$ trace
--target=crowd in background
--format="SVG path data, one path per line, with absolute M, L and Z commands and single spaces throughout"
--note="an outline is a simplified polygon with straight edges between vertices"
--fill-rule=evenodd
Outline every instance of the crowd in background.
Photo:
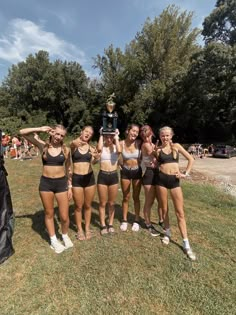
M 34 155 L 35 156 L 38 156 L 38 148 L 36 147 L 31 143 L 23 137 L 19 137 L 18 135 L 9 136 L 11 135 L 4 133 L 6 132 L 2 132 L 2 154 L 5 159 L 9 158 L 17 160 L 17 159 L 21 160 L 26 159 L 32 159 Z

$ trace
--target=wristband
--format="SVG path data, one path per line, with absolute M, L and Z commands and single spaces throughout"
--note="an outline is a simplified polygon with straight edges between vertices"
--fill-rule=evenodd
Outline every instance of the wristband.
M 184 173 L 186 177 L 189 177 L 190 175 L 186 170 Z
M 72 185 L 68 185 L 69 190 L 71 187 L 72 189 Z

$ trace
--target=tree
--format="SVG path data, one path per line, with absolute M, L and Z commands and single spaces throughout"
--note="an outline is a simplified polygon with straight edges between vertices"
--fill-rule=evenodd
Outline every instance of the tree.
M 199 33 L 198 29 L 191 30 L 192 17 L 192 13 L 180 12 L 178 8 L 174 6 L 169 6 L 159 17 L 155 17 L 153 21 L 147 19 L 141 31 L 137 33 L 135 39 L 128 44 L 123 54 L 119 49 L 114 50 L 112 47 L 105 51 L 105 56 L 97 56 L 95 66 L 99 68 L 102 76 L 103 91 L 115 92 L 117 96 L 119 113 L 122 118 L 122 123 L 125 124 L 130 121 L 142 124 L 149 121 L 154 124 L 160 123 L 165 120 L 165 113 L 167 109 L 163 103 L 168 94 L 168 90 L 175 80 L 175 76 L 182 76 L 186 73 L 190 63 L 190 56 L 199 49 L 196 43 L 196 40 Z
M 89 88 L 89 82 L 81 66 L 77 63 L 57 60 L 53 63 L 49 61 L 49 54 L 44 51 L 40 51 L 34 55 L 29 55 L 24 61 L 12 66 L 0 89 L 0 103 L 2 107 L 7 109 L 1 119 L 8 123 L 8 117 L 13 117 L 17 118 L 12 129 L 19 129 L 21 125 L 35 125 L 61 123 L 68 128 L 70 132 L 77 132 L 87 123 L 92 123 L 90 115 L 90 108 L 87 104 L 90 95 Z
M 193 56 L 191 65 L 187 74 L 184 79 L 174 86 L 172 90 L 172 101 L 168 100 L 173 104 L 173 98 L 175 101 L 175 107 L 172 112 L 178 119 L 178 123 L 182 130 L 180 133 L 184 134 L 184 130 L 188 130 L 189 134 L 185 136 L 191 141 L 205 141 L 209 140 L 220 141 L 225 141 L 230 139 L 233 133 L 235 136 L 236 116 L 236 82 L 235 78 L 236 70 L 236 46 L 232 47 L 221 43 L 211 43 L 202 50 Z
M 203 29 L 202 34 L 207 44 L 213 41 L 220 42 L 231 45 L 234 45 L 236 42 L 236 0 L 217 0 L 215 8 L 209 16 L 204 19 L 203 25 Z

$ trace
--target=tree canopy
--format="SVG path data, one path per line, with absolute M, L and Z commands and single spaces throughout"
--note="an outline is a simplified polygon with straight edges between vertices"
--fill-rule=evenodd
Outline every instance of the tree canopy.
M 34 55 L 29 55 L 25 60 L 11 67 L 7 76 L 0 87 L 0 120 L 1 128 L 8 132 L 15 133 L 23 126 L 28 126 L 61 123 L 66 127 L 70 133 L 77 133 L 86 125 L 92 125 L 98 132 L 102 123 L 101 115 L 104 110 L 107 97 L 115 92 L 116 110 L 119 116 L 119 128 L 122 134 L 129 123 L 136 123 L 140 125 L 148 123 L 153 127 L 155 134 L 162 125 L 169 125 L 174 128 L 179 141 L 218 141 L 230 139 L 234 140 L 236 136 L 236 55 L 235 32 L 235 0 L 216 1 L 216 7 L 209 16 L 205 18 L 202 33 L 206 41 L 206 45 L 202 47 L 198 44 L 198 37 L 200 30 L 192 27 L 193 12 L 182 11 L 176 6 L 169 6 L 158 16 L 153 19 L 147 18 L 142 28 L 126 46 L 124 51 L 111 45 L 104 49 L 104 54 L 94 57 L 94 67 L 100 71 L 100 78 L 91 80 L 86 75 L 80 64 L 73 61 L 50 61 L 48 52 L 40 51 Z
M 221 42 L 227 44 L 232 45 L 236 44 L 236 0 L 217 0 L 215 8 L 209 16 L 205 18 L 203 25 L 203 29 L 202 34 L 207 44 L 208 42 L 214 41 Z

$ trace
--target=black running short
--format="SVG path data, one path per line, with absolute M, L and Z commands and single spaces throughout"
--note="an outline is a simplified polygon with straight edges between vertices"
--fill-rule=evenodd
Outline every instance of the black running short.
M 72 186 L 75 187 L 83 187 L 83 188 L 95 185 L 95 180 L 94 173 L 92 172 L 89 173 L 84 175 L 81 175 L 73 173 L 72 178 Z
M 120 172 L 121 179 L 133 180 L 137 180 L 142 178 L 142 170 L 140 166 L 136 168 L 127 168 L 123 166 Z
M 170 175 L 160 172 L 159 172 L 156 178 L 156 185 L 164 187 L 168 189 L 172 189 L 178 187 L 180 187 L 180 182 L 179 178 L 176 177 L 176 175 Z
M 67 177 L 66 176 L 59 178 L 50 178 L 43 176 L 41 176 L 39 186 L 39 191 L 44 192 L 50 192 L 57 193 L 64 192 L 68 191 Z
M 118 172 L 116 171 L 107 172 L 102 170 L 100 170 L 98 174 L 97 184 L 99 184 L 109 186 L 113 185 L 118 184 L 119 180 L 118 179 Z
M 153 168 L 147 167 L 145 172 L 142 178 L 142 184 L 145 185 L 151 185 L 155 186 L 156 184 L 156 175 L 158 170 L 155 168 Z

